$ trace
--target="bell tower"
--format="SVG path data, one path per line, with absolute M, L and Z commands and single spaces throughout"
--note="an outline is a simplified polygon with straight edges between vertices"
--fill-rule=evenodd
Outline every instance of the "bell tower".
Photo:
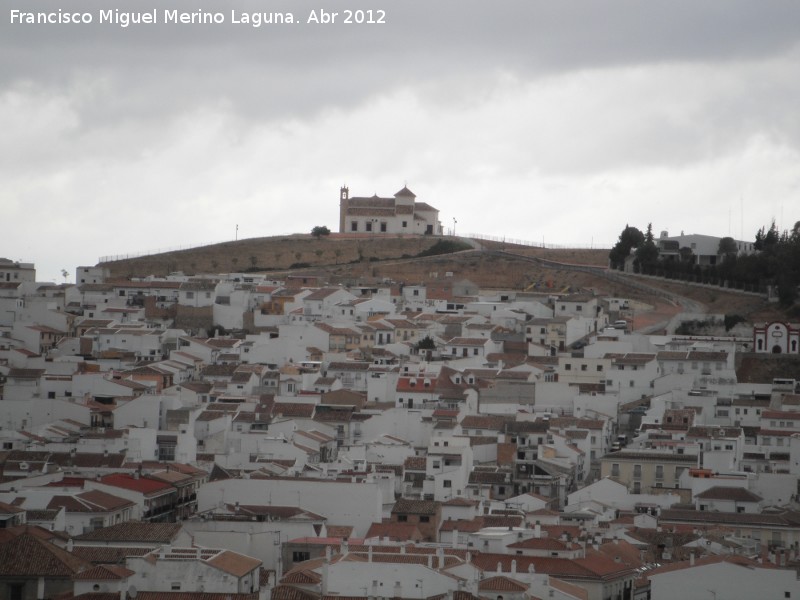
M 346 230 L 346 218 L 349 202 L 349 188 L 346 186 L 342 186 L 340 189 L 340 217 L 339 232 L 343 234 Z

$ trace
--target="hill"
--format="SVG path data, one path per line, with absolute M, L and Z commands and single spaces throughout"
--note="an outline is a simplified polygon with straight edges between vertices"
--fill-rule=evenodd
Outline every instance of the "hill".
M 419 257 L 447 238 L 425 236 L 373 236 L 346 234 L 335 234 L 317 239 L 307 234 L 295 234 L 290 236 L 255 238 L 103 263 L 111 270 L 112 277 L 161 276 L 178 271 L 190 275 L 219 272 L 256 272 L 273 274 L 278 277 L 297 270 L 324 272 L 332 282 L 350 283 L 388 279 L 399 282 L 419 283 L 447 277 L 470 280 L 484 289 L 517 289 L 547 293 L 562 293 L 587 289 L 603 294 L 633 297 L 653 305 L 660 304 L 658 296 L 643 291 L 626 282 L 627 278 L 611 280 L 596 273 L 575 270 L 558 264 L 606 267 L 609 249 L 554 249 L 523 246 L 499 242 L 463 239 L 461 245 L 449 249 L 457 252 L 424 257 Z M 780 318 L 781 313 L 760 298 L 715 288 L 695 287 L 674 282 L 647 278 L 647 286 L 690 298 L 704 305 L 710 312 L 742 314 L 752 321 Z

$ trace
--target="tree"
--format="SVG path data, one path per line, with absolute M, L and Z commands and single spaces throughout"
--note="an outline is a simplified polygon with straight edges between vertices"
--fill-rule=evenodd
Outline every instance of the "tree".
M 331 232 L 327 226 L 314 226 L 311 232 L 312 236 L 318 239 L 324 236 L 328 236 Z
M 694 263 L 694 253 L 690 247 L 684 246 L 679 249 L 679 253 L 681 260 L 681 262 L 686 263 Z
M 417 349 L 435 349 L 436 347 L 435 341 L 429 336 L 425 336 L 417 345 Z
M 641 267 L 648 267 L 655 264 L 657 262 L 659 254 L 657 246 L 655 245 L 654 238 L 652 231 L 652 223 L 648 223 L 647 231 L 642 242 L 638 247 L 636 251 L 636 257 Z
M 61 274 L 64 278 L 64 281 L 66 284 L 69 273 L 66 269 L 62 269 Z
M 637 248 L 644 242 L 644 234 L 637 228 L 626 225 L 625 229 L 621 233 L 617 242 L 611 250 L 609 254 L 610 263 L 612 268 L 621 270 L 624 267 L 625 259 L 629 256 L 632 249 Z
M 720 239 L 718 247 L 717 254 L 723 262 L 727 261 L 735 257 L 738 253 L 738 245 L 732 237 L 724 237 Z

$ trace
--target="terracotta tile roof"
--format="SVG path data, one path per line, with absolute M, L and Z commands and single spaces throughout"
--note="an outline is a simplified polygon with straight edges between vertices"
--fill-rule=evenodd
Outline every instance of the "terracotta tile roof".
M 292 571 L 282 578 L 281 583 L 284 584 L 298 584 L 302 585 L 313 584 L 311 585 L 319 584 L 322 580 L 322 576 L 310 569 L 306 569 L 302 570 Z
M 104 541 L 162 544 L 171 544 L 182 528 L 181 524 L 174 523 L 155 523 L 131 521 L 99 529 L 76 536 L 75 540 L 84 541 Z
M 737 502 L 758 502 L 762 500 L 762 497 L 744 488 L 736 487 L 732 487 L 714 486 L 696 495 L 695 498 L 700 499 L 704 499 L 725 500 Z
M 93 568 L 90 568 L 74 576 L 73 580 L 88 581 L 119 580 L 127 578 L 135 574 L 135 572 L 121 566 L 115 565 L 99 565 Z
M 84 513 L 89 513 L 108 512 L 136 505 L 132 501 L 97 490 L 90 490 L 73 496 L 63 495 L 54 496 L 48 504 L 47 509 L 57 509 L 61 507 L 65 508 L 67 512 Z
M 480 581 L 478 587 L 479 591 L 501 592 L 508 592 L 523 593 L 528 590 L 528 586 L 520 582 L 505 576 L 496 576 Z
M 277 585 L 271 592 L 270 600 L 320 600 L 318 595 L 315 594 L 290 585 Z
M 523 517 L 518 515 L 513 516 L 507 515 L 484 515 L 470 520 L 460 519 L 449 519 L 443 522 L 439 531 L 457 531 L 465 533 L 469 533 L 476 532 L 487 527 L 518 527 L 522 525 L 523 521 Z
M 111 547 L 107 546 L 80 546 L 76 545 L 73 549 L 72 554 L 95 565 L 108 565 L 112 564 L 119 565 L 124 565 L 128 556 L 144 556 L 157 548 L 155 547 L 123 547 L 115 546 Z
M 368 538 L 389 538 L 396 541 L 419 540 L 424 538 L 416 524 L 407 523 L 373 523 L 370 527 L 365 537 Z
M 146 496 L 154 496 L 170 492 L 176 490 L 173 486 L 167 483 L 144 476 L 137 478 L 132 475 L 119 473 L 104 476 L 99 480 L 104 484 L 140 493 Z
M 587 550 L 586 558 L 573 559 L 544 557 L 529 557 L 517 555 L 497 554 L 479 554 L 472 557 L 472 563 L 485 571 L 494 571 L 498 563 L 502 565 L 503 571 L 510 572 L 511 560 L 516 560 L 518 572 L 526 572 L 532 564 L 537 573 L 543 573 L 557 577 L 601 580 L 614 579 L 630 576 L 634 573 L 633 569 L 621 563 L 616 562 L 601 553 Z
M 224 572 L 238 577 L 242 577 L 261 566 L 262 561 L 258 559 L 228 550 L 224 550 L 205 562 Z
M 406 514 L 429 515 L 435 515 L 439 511 L 440 503 L 435 501 L 413 500 L 402 498 L 397 500 L 392 509 L 392 514 Z
M 760 514 L 744 513 L 731 513 L 712 511 L 701 511 L 682 509 L 664 509 L 660 516 L 660 522 L 670 523 L 681 522 L 708 525 L 726 524 L 732 526 L 743 526 L 747 525 L 758 526 L 785 527 L 795 528 L 800 527 L 800 512 L 794 511 L 785 511 L 772 513 L 764 512 Z
M 404 468 L 409 470 L 422 471 L 426 470 L 426 457 L 410 456 L 405 459 L 404 464 Z
M 167 592 L 139 591 L 136 596 L 136 600 L 259 600 L 260 596 L 258 592 L 248 593 L 226 593 L 192 592 Z
M 437 391 L 438 379 L 429 377 L 399 377 L 396 386 L 396 392 L 436 393 Z
M 511 419 L 497 416 L 471 415 L 466 415 L 460 424 L 463 429 L 486 429 L 498 431 L 501 431 L 505 425 Z
M 314 414 L 315 404 L 303 403 L 275 402 L 272 411 L 272 416 L 293 417 L 297 417 L 310 418 Z
M 0 544 L 0 577 L 5 578 L 13 577 L 26 578 L 38 577 L 55 578 L 70 578 L 81 572 L 91 568 L 91 564 L 84 560 L 49 542 L 26 532 Z

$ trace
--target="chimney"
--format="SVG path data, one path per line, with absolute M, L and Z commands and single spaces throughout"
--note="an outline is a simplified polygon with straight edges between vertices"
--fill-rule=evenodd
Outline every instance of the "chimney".
M 512 559 L 511 564 L 511 574 L 516 574 L 516 567 L 517 565 L 516 560 Z
M 538 539 L 539 538 L 541 538 L 541 524 L 539 520 L 538 519 L 535 523 L 534 532 L 534 537 Z
M 326 544 L 325 553 L 325 558 L 326 562 L 330 562 L 330 561 L 332 557 L 332 551 L 331 546 L 327 545 Z
M 69 552 L 71 552 L 73 551 L 74 543 L 72 538 L 70 538 L 67 542 L 66 550 Z
M 436 553 L 438 558 L 438 569 L 442 571 L 445 567 L 445 557 L 443 548 L 440 547 L 436 549 Z
M 695 566 L 695 554 L 693 550 L 691 553 L 690 551 L 690 556 L 689 563 L 690 561 L 690 566 Z
M 370 564 L 373 560 L 373 547 L 371 543 L 368 546 L 368 562 L 370 562 Z
M 458 549 L 458 533 L 459 535 L 458 529 L 454 529 L 452 533 L 452 548 L 456 549 L 457 547 Z

